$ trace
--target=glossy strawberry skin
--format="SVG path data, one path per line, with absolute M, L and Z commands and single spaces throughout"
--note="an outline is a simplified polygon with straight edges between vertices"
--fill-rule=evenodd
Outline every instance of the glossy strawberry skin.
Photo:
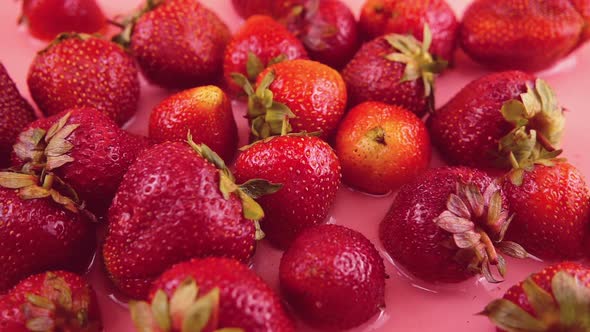
M 232 4 L 239 15 L 245 18 L 258 14 L 267 15 L 277 18 L 282 18 L 290 14 L 293 7 L 304 4 L 306 0 L 232 0 Z
M 131 166 L 125 175 L 109 211 L 109 222 L 108 233 L 103 249 L 103 255 L 107 271 L 117 287 L 124 293 L 134 298 L 145 298 L 151 282 L 171 265 L 194 257 L 215 256 L 231 257 L 247 263 L 252 256 L 255 248 L 255 227 L 253 222 L 243 217 L 241 201 L 233 194 L 225 201 L 219 189 L 219 173 L 215 167 L 200 156 L 185 143 L 177 142 L 165 142 L 146 150 Z
M 289 302 L 304 320 L 316 327 L 333 330 L 349 329 L 365 322 L 375 315 L 384 306 L 385 270 L 383 260 L 371 242 L 360 233 L 339 225 L 321 225 L 306 230 L 294 241 L 292 246 L 286 251 L 281 260 L 279 276 L 282 291 Z
M 415 80 L 402 82 L 406 65 L 402 63 L 388 60 L 384 57 L 396 51 L 383 37 L 379 37 L 369 42 L 364 44 L 342 71 L 342 75 L 346 83 L 349 97 L 349 105 L 354 106 L 366 101 L 375 101 L 402 106 L 419 116 L 423 116 L 427 112 L 428 104 L 422 80 Z
M 424 23 L 428 24 L 432 32 L 433 40 L 430 50 L 432 54 L 437 55 L 448 61 L 452 62 L 455 49 L 459 24 L 451 7 L 443 0 L 367 0 L 361 10 L 359 26 L 367 41 L 382 35 L 391 33 L 406 34 L 412 34 L 419 40 L 423 40 Z
M 510 132 L 514 127 L 504 119 L 500 111 L 504 103 L 513 99 L 519 99 L 520 94 L 527 91 L 527 83 L 535 82 L 535 77 L 520 71 L 507 71 L 486 75 L 468 84 L 444 106 L 436 111 L 427 121 L 433 144 L 439 149 L 444 158 L 451 164 L 485 168 L 497 167 L 497 155 L 499 140 Z
M 164 273 L 153 283 L 150 298 L 153 299 L 156 291 L 160 289 L 165 291 L 170 297 L 178 285 L 189 277 L 193 277 L 199 288 L 199 294 L 205 294 L 217 286 L 220 292 L 219 328 L 239 327 L 246 332 L 262 332 L 266 331 L 281 332 L 294 332 L 294 326 L 282 305 L 281 300 L 266 283 L 245 265 L 233 259 L 210 257 L 212 258 L 195 259 L 175 265 Z
M 265 212 L 265 217 L 261 222 L 261 226 L 266 235 L 273 245 L 284 249 L 293 241 L 295 237 L 305 229 L 317 224 L 324 222 L 334 202 L 341 180 L 340 164 L 336 155 L 328 144 L 316 137 L 279 136 L 266 141 L 257 143 L 240 154 L 235 163 L 235 175 L 238 183 L 243 183 L 251 179 L 260 178 L 265 179 L 273 183 L 279 183 L 284 186 L 276 193 L 262 197 L 258 201 Z
M 51 40 L 59 34 L 63 32 L 71 32 L 86 33 L 90 34 L 99 32 L 105 29 L 106 25 L 106 17 L 98 5 L 95 0 L 24 0 L 22 10 L 23 16 L 27 23 L 30 33 L 35 37 L 44 40 Z
M 223 21 L 213 12 L 196 0 L 169 0 L 141 16 L 134 26 L 131 38 L 130 49 L 137 60 L 145 77 L 151 82 L 166 88 L 175 89 L 189 88 L 201 85 L 214 84 L 221 77 L 224 50 L 231 37 L 230 31 Z
M 565 162 L 560 162 L 554 167 L 538 165 L 530 172 L 525 172 L 523 185 L 519 186 L 514 185 L 507 177 L 504 183 L 504 189 L 515 212 L 515 216 L 507 233 L 507 238 L 516 241 L 532 254 L 544 259 L 574 259 L 584 256 L 590 237 L 590 192 L 582 174 L 570 164 Z

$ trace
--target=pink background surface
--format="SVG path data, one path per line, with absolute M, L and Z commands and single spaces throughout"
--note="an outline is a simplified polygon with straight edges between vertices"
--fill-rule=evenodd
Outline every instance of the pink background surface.
M 495 331 L 487 319 L 476 315 L 491 299 L 501 296 L 509 286 L 541 268 L 547 263 L 510 261 L 507 281 L 499 285 L 490 285 L 477 278 L 455 285 L 438 285 L 428 284 L 404 275 L 384 254 L 388 274 L 392 277 L 387 281 L 386 297 L 387 307 L 381 315 L 355 331 Z M 588 177 L 590 173 L 590 155 L 586 152 L 590 135 L 588 122 L 590 118 L 587 107 L 590 81 L 590 45 L 586 45 L 553 68 L 538 74 L 553 86 L 562 105 L 568 109 L 566 134 L 564 140 L 565 156 Z M 28 36 L 25 27 L 15 25 L 20 11 L 20 1 L 5 0 L 0 3 L 0 58 L 24 95 L 29 97 L 26 85 L 26 72 L 36 52 L 46 44 Z M 382 251 L 377 235 L 377 227 L 393 199 L 393 194 L 385 197 L 373 197 L 342 188 L 339 193 L 329 221 L 347 226 L 363 232 Z M 106 331 L 134 331 L 123 304 L 118 304 L 108 281 L 103 278 L 99 264 L 94 264 L 88 275 L 98 293 Z M 456 68 L 447 73 L 437 81 L 437 105 L 441 105 L 468 82 L 486 73 L 486 70 L 468 60 L 463 54 L 459 54 Z M 147 134 L 147 120 L 152 107 L 172 92 L 142 84 L 142 97 L 138 114 L 126 127 L 131 131 L 142 134 Z M 274 287 L 278 289 L 277 272 L 281 253 L 261 242 L 254 263 L 254 269 Z M 234 32 L 243 21 L 234 13 L 229 0 L 201 0 L 219 14 Z M 141 0 L 97 0 L 109 16 L 129 12 L 140 4 Z M 243 105 L 235 104 L 236 119 L 241 129 L 242 144 L 247 131 L 243 117 Z M 464 0 L 450 0 L 459 17 L 469 1 Z M 358 16 L 362 0 L 348 0 L 350 6 Z M 300 331 L 313 331 L 299 323 Z M 436 156 L 433 161 L 433 166 L 442 165 Z

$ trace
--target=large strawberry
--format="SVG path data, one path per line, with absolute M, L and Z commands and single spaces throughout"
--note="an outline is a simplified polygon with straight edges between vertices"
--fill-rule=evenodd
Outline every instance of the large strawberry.
M 130 309 L 136 325 L 140 331 L 153 331 L 148 328 L 157 327 L 156 331 L 169 331 L 174 332 L 187 331 L 183 327 L 190 324 L 192 331 L 223 331 L 262 332 L 266 331 L 281 332 L 293 332 L 294 327 L 279 298 L 266 283 L 245 265 L 233 259 L 221 258 L 203 258 L 180 263 L 167 270 L 154 282 L 150 295 L 151 306 L 145 302 L 130 302 Z M 172 329 L 163 329 L 164 326 Z
M 146 78 L 153 83 L 168 88 L 189 88 L 197 86 L 216 83 L 222 72 L 223 54 L 225 48 L 231 37 L 230 31 L 223 21 L 212 11 L 203 5 L 197 0 L 147 0 L 144 6 L 139 11 L 123 22 L 124 30 L 114 40 L 129 48 L 137 60 Z
M 232 0 L 232 3 L 239 15 L 246 18 L 258 14 L 269 15 L 276 18 L 283 18 L 291 14 L 293 9 L 298 5 L 302 4 L 307 0 Z
M 496 266 L 501 277 L 506 271 L 505 261 L 500 252 L 510 256 L 524 258 L 529 256 L 521 246 L 513 242 L 502 241 L 512 218 L 509 214 L 508 205 L 499 185 L 484 173 L 478 170 L 466 168 L 441 168 L 428 171 L 421 177 L 403 187 L 396 197 L 387 215 L 380 225 L 380 238 L 386 250 L 394 260 L 414 275 L 425 280 L 435 282 L 459 282 L 469 278 L 476 274 L 483 274 L 488 281 L 495 282 L 499 280 L 492 272 L 492 266 Z
M 532 275 L 524 281 L 510 288 L 501 299 L 495 300 L 488 305 L 481 314 L 487 316 L 498 327 L 498 331 L 544 332 L 561 331 L 583 332 L 590 330 L 590 269 L 586 266 L 571 262 L 564 262 L 547 267 L 541 271 Z
M 0 330 L 8 332 L 54 331 L 99 332 L 102 328 L 100 315 L 95 293 L 86 281 L 76 274 L 64 271 L 52 271 L 31 276 L 21 281 L 5 295 L 0 298 Z
M 145 298 L 151 281 L 172 265 L 194 257 L 213 256 L 223 256 L 235 258 L 247 263 L 254 253 L 256 240 L 262 236 L 257 230 L 257 221 L 263 217 L 262 209 L 247 193 L 255 197 L 281 187 L 262 180 L 255 180 L 238 187 L 222 159 L 205 145 L 196 145 L 190 137 L 188 142 L 168 142 L 156 145 L 143 153 L 129 169 L 125 175 L 109 211 L 109 221 L 108 234 L 103 247 L 104 262 L 112 280 L 121 291 L 135 298 Z
M 340 166 L 337 156 L 328 144 L 316 137 L 296 135 L 285 135 L 287 136 L 274 137 L 259 141 L 244 150 L 239 156 L 235 165 L 235 174 L 238 182 L 245 182 L 252 179 L 261 178 L 283 185 L 282 189 L 275 194 L 260 198 L 259 202 L 266 213 L 265 217 L 261 222 L 262 229 L 273 244 L 281 248 L 286 248 L 301 231 L 314 225 L 324 222 L 330 209 L 334 203 L 341 177 Z
M 363 45 L 341 73 L 347 85 L 350 105 L 355 105 L 367 101 L 377 101 L 401 106 L 421 116 L 434 107 L 434 83 L 436 74 L 441 72 L 446 66 L 446 62 L 434 59 L 428 51 L 431 40 L 431 35 L 426 25 L 424 35 L 424 41 L 421 43 L 412 36 L 393 34 L 379 37 Z
M 494 68 L 509 69 L 520 69 L 530 71 L 540 70 L 548 67 L 572 51 L 587 34 L 587 23 L 570 0 L 481 0 L 472 3 L 465 11 L 461 28 L 460 39 L 464 51 L 475 60 L 481 63 Z

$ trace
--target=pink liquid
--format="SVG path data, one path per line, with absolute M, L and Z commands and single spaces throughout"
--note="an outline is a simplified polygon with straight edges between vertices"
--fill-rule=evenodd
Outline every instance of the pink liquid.
M 378 224 L 387 211 L 394 196 L 374 197 L 342 188 L 328 222 L 344 225 L 362 232 L 382 251 L 390 278 L 387 282 L 386 297 L 387 307 L 380 315 L 355 331 L 408 331 L 434 332 L 443 331 L 495 331 L 487 319 L 476 315 L 492 299 L 501 296 L 508 287 L 532 273 L 541 269 L 546 263 L 510 260 L 507 281 L 499 285 L 492 285 L 476 278 L 457 285 L 434 285 L 414 280 L 398 269 L 382 250 L 377 234 Z M 586 152 L 590 115 L 587 104 L 590 69 L 590 45 L 586 45 L 552 69 L 539 74 L 553 86 L 561 103 L 570 111 L 567 115 L 568 125 L 564 140 L 566 157 L 586 175 L 590 177 L 590 155 Z M 16 26 L 20 2 L 6 0 L 0 3 L 0 58 L 23 93 L 27 96 L 26 73 L 36 51 L 44 47 L 44 43 L 30 38 L 25 28 Z M 88 276 L 98 293 L 106 331 L 127 332 L 134 331 L 123 300 L 115 295 L 99 264 L 95 262 Z M 437 104 L 442 105 L 468 82 L 487 72 L 460 53 L 456 67 L 437 81 Z M 145 84 L 142 88 L 142 97 L 138 114 L 127 126 L 130 131 L 141 134 L 147 134 L 147 120 L 152 107 L 167 96 L 170 92 Z M 253 268 L 278 291 L 277 273 L 281 253 L 263 242 L 259 245 Z M 229 0 L 201 0 L 217 12 L 234 31 L 243 21 L 234 13 Z M 140 4 L 141 0 L 101 0 L 101 4 L 109 16 L 128 12 Z M 243 105 L 235 104 L 235 115 L 241 131 L 241 141 L 245 143 L 247 133 Z M 468 2 L 468 0 L 450 0 L 452 5 L 460 14 Z M 363 0 L 347 0 L 357 15 Z M 443 165 L 436 156 L 433 161 L 433 166 Z M 314 331 L 300 323 L 300 331 Z

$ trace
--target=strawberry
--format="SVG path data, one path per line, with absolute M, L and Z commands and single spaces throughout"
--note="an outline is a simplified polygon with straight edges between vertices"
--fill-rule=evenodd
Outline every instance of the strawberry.
M 337 156 L 328 144 L 316 137 L 293 135 L 272 137 L 256 143 L 246 148 L 239 156 L 235 164 L 235 174 L 238 182 L 244 182 L 256 178 L 263 178 L 275 183 L 281 183 L 284 187 L 275 194 L 260 198 L 259 202 L 266 213 L 265 217 L 261 222 L 261 227 L 273 245 L 285 249 L 301 231 L 314 225 L 324 222 L 328 215 L 329 210 L 333 206 L 340 183 L 340 166 Z
M 544 259 L 569 259 L 580 258 L 585 253 L 585 249 L 590 239 L 590 193 L 583 176 L 577 169 L 566 161 L 545 162 L 546 165 L 534 165 L 512 171 L 504 180 L 504 188 L 510 204 L 516 213 L 511 227 L 507 234 L 507 238 L 517 241 L 527 248 L 531 253 Z
M 580 264 L 571 262 L 563 262 L 547 267 L 539 272 L 532 275 L 524 281 L 510 288 L 502 299 L 495 300 L 488 305 L 481 314 L 487 316 L 498 327 L 498 331 L 548 331 L 590 331 L 590 305 L 590 269 Z
M 425 50 L 452 63 L 455 49 L 459 24 L 451 7 L 443 0 L 367 0 L 361 10 L 359 25 L 362 34 L 369 40 L 385 34 L 395 33 L 400 34 L 412 34 L 418 40 L 424 40 L 423 32 L 425 25 L 429 26 L 432 32 L 432 45 Z
M 27 81 L 31 95 L 41 110 L 46 115 L 54 115 L 70 108 L 85 107 L 92 107 L 104 113 L 118 124 L 122 125 L 133 116 L 137 109 L 139 94 L 139 81 L 137 68 L 132 57 L 116 44 L 93 36 L 76 34 L 62 34 L 44 50 L 37 54 L 29 70 Z
M 137 329 L 143 331 L 154 331 L 143 329 L 156 327 L 155 331 L 167 331 L 176 332 L 185 331 L 184 326 L 190 321 L 191 331 L 232 331 L 255 332 L 259 331 L 292 332 L 294 328 L 279 298 L 267 284 L 244 264 L 232 259 L 211 257 L 202 259 L 195 259 L 175 265 L 162 274 L 154 283 L 150 295 L 151 306 L 157 309 L 153 312 L 147 302 L 131 302 L 130 307 Z M 172 329 L 160 329 L 169 325 Z
M 312 132 L 321 131 L 321 139 L 328 139 L 334 134 L 341 119 L 345 112 L 347 93 L 345 84 L 339 73 L 333 69 L 318 62 L 298 59 L 279 63 L 266 68 L 257 78 L 256 89 L 253 88 L 245 77 L 241 75 L 233 75 L 234 79 L 242 86 L 249 97 L 248 106 L 248 118 L 251 125 L 252 136 L 257 139 L 265 138 L 273 135 L 284 134 L 291 132 Z
M 570 53 L 579 44 L 587 30 L 586 23 L 584 19 L 570 0 L 480 0 L 472 3 L 465 11 L 460 31 L 460 40 L 463 50 L 474 60 L 488 66 L 499 69 L 519 69 L 527 71 L 535 71 L 547 68 L 563 57 Z
M 365 101 L 377 101 L 401 106 L 421 116 L 434 107 L 434 83 L 436 74 L 442 72 L 446 66 L 446 62 L 434 59 L 427 51 L 431 41 L 428 26 L 425 27 L 424 42 L 421 43 L 411 36 L 405 36 L 394 34 L 379 37 L 363 45 L 344 69 L 342 74 L 347 86 L 351 106 L 359 104 Z
M 431 155 L 430 141 L 427 129 L 422 121 L 415 115 L 402 107 L 375 102 L 365 102 L 351 109 L 342 122 L 336 135 L 335 148 L 342 164 L 343 179 L 346 184 L 372 194 L 384 194 L 414 179 L 428 167 Z
M 232 0 L 232 4 L 239 15 L 245 18 L 258 14 L 269 15 L 276 18 L 282 18 L 288 16 L 295 7 L 304 3 L 307 0 Z
M 496 266 L 499 273 L 503 278 L 506 268 L 505 261 L 500 252 L 513 257 L 522 258 L 528 257 L 528 253 L 517 243 L 502 240 L 512 218 L 509 214 L 508 203 L 499 185 L 483 172 L 475 169 L 463 168 L 440 168 L 427 171 L 424 175 L 401 188 L 390 209 L 380 226 L 380 239 L 390 256 L 415 276 L 430 282 L 459 282 L 481 273 L 490 282 L 500 281 L 491 271 L 492 266 Z
M 173 264 L 195 257 L 214 256 L 223 256 L 235 258 L 247 263 L 254 253 L 256 240 L 262 238 L 256 223 L 264 214 L 261 208 L 247 193 L 255 197 L 280 189 L 280 185 L 272 185 L 262 180 L 254 180 L 239 186 L 235 185 L 233 176 L 225 166 L 224 161 L 205 145 L 196 145 L 189 134 L 189 142 L 169 142 L 158 144 L 147 150 L 134 162 L 126 173 L 110 208 L 108 233 L 103 248 L 103 257 L 107 271 L 117 287 L 124 293 L 134 298 L 146 298 L 150 282 Z
M 20 131 L 29 123 L 35 119 L 34 111 L 27 101 L 21 95 L 12 79 L 11 79 L 4 66 L 0 62 L 0 117 L 2 120 L 0 123 L 0 167 L 6 166 L 9 162 L 10 153 Z
M 590 1 L 586 0 L 570 0 L 571 3 L 582 16 L 585 21 L 585 27 L 580 42 L 584 42 L 590 39 Z
M 226 48 L 224 58 L 224 76 L 227 86 L 234 92 L 242 91 L 242 88 L 235 83 L 232 78 L 232 73 L 238 73 L 247 77 L 250 82 L 254 83 L 262 70 L 268 66 L 285 60 L 302 59 L 308 59 L 306 50 L 298 39 L 294 36 L 282 25 L 268 16 L 255 15 L 247 19 L 245 23 L 233 37 L 231 41 Z
M 215 151 L 227 162 L 231 162 L 237 149 L 238 135 L 230 101 L 222 90 L 215 86 L 204 86 L 183 91 L 169 97 L 164 100 L 152 110 L 149 121 L 149 135 L 155 142 L 174 141 L 184 141 L 189 130 L 192 134 L 195 142 L 206 144 Z
M 160 86 L 173 89 L 183 89 L 215 83 L 221 74 L 224 50 L 231 37 L 230 31 L 223 21 L 212 11 L 196 0 L 147 0 L 143 8 L 126 20 L 123 24 L 124 30 L 118 35 L 114 37 L 115 41 L 129 48 L 139 64 L 145 77 L 151 82 Z
M 386 274 L 383 260 L 371 242 L 359 232 L 337 225 L 320 225 L 303 231 L 284 254 L 281 260 L 279 274 L 281 288 L 287 300 L 304 320 L 315 327 L 332 330 L 345 330 L 359 325 L 367 321 L 385 306 L 384 295 Z
M 44 40 L 51 40 L 61 33 L 68 32 L 86 33 L 90 34 L 99 32 L 105 30 L 107 21 L 103 12 L 95 0 L 23 0 L 21 20 L 27 23 L 30 33 L 35 37 Z
M 31 276 L 20 282 L 5 295 L 0 298 L 0 330 L 14 332 L 39 331 L 64 331 L 97 332 L 102 330 L 102 325 L 95 293 L 88 283 L 78 275 L 64 271 L 51 271 Z
M 553 91 L 547 83 L 523 72 L 515 71 L 508 71 L 486 75 L 468 84 L 444 106 L 435 112 L 427 122 L 433 142 L 449 163 L 484 168 L 498 167 L 503 168 L 511 166 L 515 161 L 521 163 L 530 160 L 548 158 L 557 154 L 565 123 L 563 109 L 559 107 Z

